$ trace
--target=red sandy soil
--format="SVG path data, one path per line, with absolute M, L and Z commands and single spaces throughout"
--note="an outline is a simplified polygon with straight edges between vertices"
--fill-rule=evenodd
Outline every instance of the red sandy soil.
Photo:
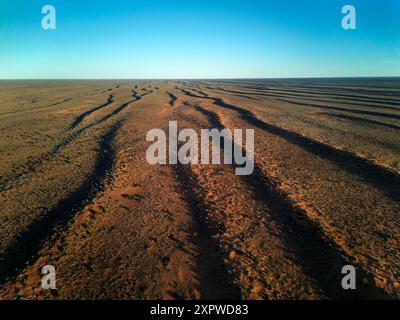
M 159 81 L 5 82 L 0 83 L 0 122 L 2 163 L 0 170 L 0 299 L 398 299 L 400 295 L 400 204 L 400 79 L 322 80 Z M 180 128 L 255 129 L 255 170 L 251 176 L 237 176 L 232 165 L 149 165 L 146 160 L 146 133 L 153 128 L 168 130 L 168 122 L 177 120 Z M 46 291 L 41 288 L 41 268 L 49 264 L 57 268 L 57 290 Z M 357 290 L 343 290 L 341 269 L 349 263 L 357 268 Z

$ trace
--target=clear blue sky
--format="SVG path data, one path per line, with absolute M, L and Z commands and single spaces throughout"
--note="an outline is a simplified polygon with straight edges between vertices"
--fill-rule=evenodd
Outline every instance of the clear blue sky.
M 400 0 L 394 0 L 273 0 L 111 0 L 0 0 L 0 79 L 43 78 L 218 78 L 245 77 L 314 77 L 337 76 L 400 76 Z M 57 30 L 45 31 L 41 29 L 41 7 L 47 4 L 55 5 L 57 12 Z M 341 25 L 341 7 L 346 4 L 353 4 L 357 10 L 357 30 L 342 30 Z

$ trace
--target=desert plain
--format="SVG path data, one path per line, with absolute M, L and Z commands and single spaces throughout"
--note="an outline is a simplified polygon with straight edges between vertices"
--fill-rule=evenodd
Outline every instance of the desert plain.
M 400 290 L 400 78 L 338 78 L 330 79 L 163 80 L 45 81 L 0 81 L 0 299 L 399 299 Z M 237 176 L 233 165 L 150 165 L 146 160 L 146 133 L 153 128 L 168 130 L 169 121 L 177 121 L 179 128 L 255 129 L 255 171 L 249 176 Z M 347 265 L 355 266 L 357 273 L 357 290 L 343 290 L 341 269 Z M 41 287 L 42 267 L 53 265 L 57 271 L 57 289 L 45 290 Z

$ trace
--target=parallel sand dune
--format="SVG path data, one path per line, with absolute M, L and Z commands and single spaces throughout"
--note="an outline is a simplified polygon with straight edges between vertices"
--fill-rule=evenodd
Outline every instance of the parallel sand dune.
M 139 81 L 0 81 L 0 124 L 2 161 L 0 167 L 0 299 L 399 299 L 400 292 L 400 78 L 370 79 Z M 146 160 L 146 133 L 153 128 L 168 130 L 168 122 L 176 119 L 180 128 L 255 129 L 255 168 L 252 176 L 237 176 L 232 165 L 149 165 Z M 51 264 L 57 268 L 57 290 L 44 291 L 41 287 L 41 268 Z M 357 269 L 357 290 L 342 290 L 342 267 L 351 264 Z

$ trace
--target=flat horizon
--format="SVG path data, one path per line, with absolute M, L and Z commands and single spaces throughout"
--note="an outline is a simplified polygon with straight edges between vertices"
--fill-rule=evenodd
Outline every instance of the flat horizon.
M 187 80 L 199 81 L 204 80 L 272 80 L 276 79 L 283 80 L 310 79 L 310 80 L 314 79 L 318 80 L 319 79 L 377 79 L 396 78 L 394 79 L 400 78 L 400 76 L 337 76 L 315 77 L 274 77 L 241 77 L 201 78 L 22 78 L 14 79 L 0 78 L 0 81 L 125 81 L 159 81 L 168 80 L 172 81 Z

